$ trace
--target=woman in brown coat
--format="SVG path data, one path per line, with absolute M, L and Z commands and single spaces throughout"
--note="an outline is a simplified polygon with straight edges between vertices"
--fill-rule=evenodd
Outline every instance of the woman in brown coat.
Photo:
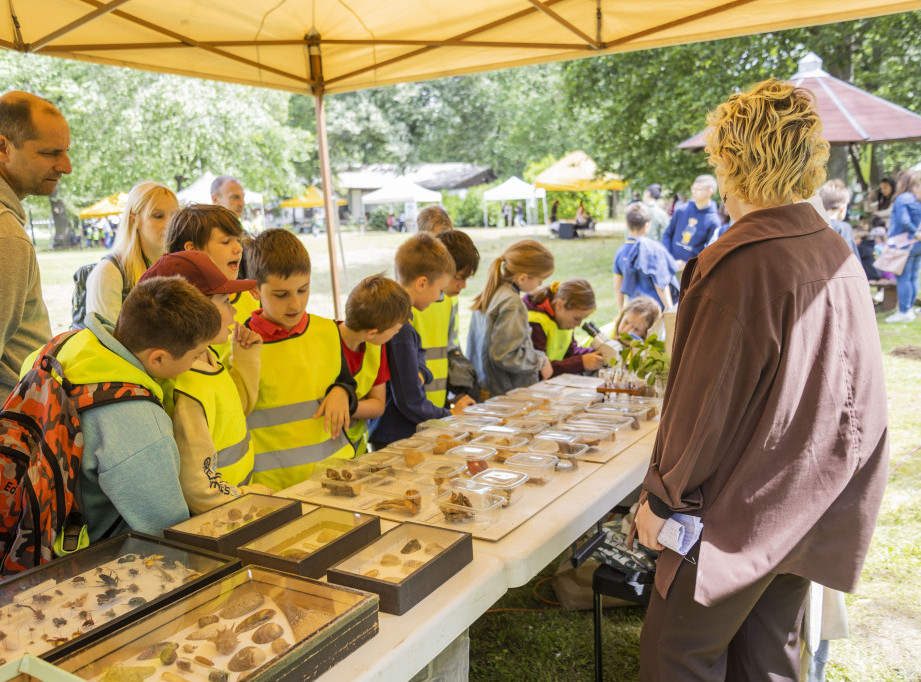
M 727 233 L 688 264 L 683 274 L 672 361 L 662 418 L 636 521 L 637 538 L 644 544 L 661 550 L 657 537 L 666 519 L 677 511 L 701 517 L 702 537 L 685 558 L 670 550 L 661 551 L 653 594 L 641 639 L 642 680 L 798 680 L 799 654 L 797 637 L 809 580 L 846 592 L 855 589 L 885 489 L 888 453 L 887 415 L 880 346 L 872 303 L 860 262 L 808 201 L 824 180 L 828 151 L 811 93 L 771 79 L 732 97 L 710 114 L 708 152 L 733 223 Z

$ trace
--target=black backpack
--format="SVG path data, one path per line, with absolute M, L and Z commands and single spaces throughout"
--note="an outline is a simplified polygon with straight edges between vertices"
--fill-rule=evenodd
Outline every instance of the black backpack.
M 90 273 L 98 263 L 92 263 L 79 267 L 73 275 L 75 286 L 72 301 L 72 330 L 78 330 L 86 328 L 86 284 Z M 106 254 L 103 259 L 108 260 L 114 264 L 120 272 L 123 281 L 122 296 L 123 302 L 132 289 L 124 270 L 116 256 L 112 254 Z

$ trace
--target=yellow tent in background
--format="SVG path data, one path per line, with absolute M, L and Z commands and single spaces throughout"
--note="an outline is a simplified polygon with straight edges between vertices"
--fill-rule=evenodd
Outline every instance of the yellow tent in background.
M 596 163 L 583 151 L 576 151 L 568 154 L 535 177 L 534 186 L 552 191 L 564 191 L 619 190 L 625 188 L 627 184 L 619 176 L 609 173 L 599 175 Z
M 98 218 L 121 213 L 127 200 L 127 193 L 118 193 L 112 195 L 81 211 L 78 214 L 80 219 L 87 219 Z
M 325 205 L 323 194 L 315 185 L 310 185 L 303 194 L 286 200 L 280 203 L 280 207 L 285 208 L 312 208 L 321 207 Z M 340 206 L 348 204 L 345 199 L 336 199 L 335 203 Z

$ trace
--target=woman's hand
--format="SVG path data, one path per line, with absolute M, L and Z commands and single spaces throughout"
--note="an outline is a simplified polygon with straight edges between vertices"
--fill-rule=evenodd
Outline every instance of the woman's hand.
M 651 549 L 658 550 L 666 549 L 658 541 L 658 536 L 662 529 L 666 520 L 659 517 L 654 514 L 649 507 L 648 502 L 644 502 L 638 509 L 635 519 L 637 534 L 637 538 L 641 544 Z

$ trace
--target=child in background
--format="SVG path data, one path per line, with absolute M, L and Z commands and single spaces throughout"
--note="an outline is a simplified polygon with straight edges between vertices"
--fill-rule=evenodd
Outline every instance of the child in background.
M 545 352 L 551 363 L 554 376 L 566 373 L 579 373 L 600 369 L 604 363 L 601 353 L 577 345 L 574 339 L 574 329 L 593 313 L 596 307 L 594 293 L 590 283 L 582 278 L 562 282 L 556 282 L 524 295 L 523 300 L 528 312 L 532 343 L 536 350 Z
M 411 316 L 411 302 L 407 292 L 394 281 L 379 274 L 364 279 L 350 293 L 345 310 L 345 321 L 339 324 L 342 348 L 350 371 L 357 384 L 358 407 L 352 415 L 351 425 L 347 431 L 347 436 L 354 446 L 357 456 L 368 450 L 368 420 L 378 418 L 383 414 L 386 403 L 386 384 L 390 377 L 390 372 L 384 345 L 395 336 Z
M 235 280 L 241 276 L 244 232 L 239 220 L 232 212 L 221 206 L 206 204 L 194 204 L 178 210 L 169 221 L 165 235 L 167 252 L 198 251 L 206 253 L 228 280 Z M 237 389 L 246 415 L 252 410 L 257 395 L 260 354 L 258 346 L 251 352 L 243 352 L 242 346 L 236 346 L 237 355 L 232 357 L 233 349 L 229 335 L 223 342 L 212 344 L 222 365 L 228 369 Z M 243 325 L 254 310 L 261 307 L 250 291 L 235 290 L 231 303 L 235 308 L 233 326 Z
M 478 395 L 478 385 L 475 368 L 462 352 L 459 343 L 458 317 L 459 295 L 466 286 L 467 280 L 476 273 L 479 263 L 479 253 L 474 243 L 466 233 L 455 230 L 446 212 L 439 206 L 429 206 L 422 210 L 417 221 L 420 229 L 435 235 L 445 245 L 455 264 L 455 273 L 444 292 L 443 298 L 433 303 L 424 311 L 413 310 L 412 324 L 420 336 L 420 341 L 426 354 L 426 364 L 433 377 L 425 387 L 427 397 L 435 406 L 444 407 L 448 405 L 448 396 Z
M 194 204 L 178 210 L 170 219 L 166 233 L 166 252 L 171 253 L 194 250 L 204 252 L 211 258 L 227 279 L 233 280 L 246 275 L 241 274 L 244 232 L 240 222 L 234 213 L 222 206 L 206 204 Z M 241 326 L 260 305 L 250 291 L 237 291 L 231 301 L 235 310 L 234 321 Z M 222 364 L 233 364 L 230 357 L 231 345 L 227 342 L 215 346 Z
M 869 231 L 861 228 L 854 231 L 854 238 L 861 264 L 869 281 L 874 281 L 881 278 L 881 272 L 874 265 L 875 257 L 874 250 L 875 242 L 871 239 Z
M 110 384 L 114 401 L 81 412 L 81 426 L 84 445 L 80 471 L 81 509 L 86 517 L 90 543 L 130 530 L 153 534 L 190 517 L 179 482 L 180 461 L 169 418 L 161 406 L 162 390 L 157 380 L 173 378 L 188 370 L 221 328 L 221 315 L 212 303 L 192 285 L 178 278 L 152 278 L 135 285 L 123 303 L 115 327 L 100 314 L 87 314 L 86 328 L 66 340 L 56 356 L 68 381 L 74 384 Z M 119 384 L 137 385 L 149 392 L 148 397 L 119 398 Z M 24 365 L 26 372 L 34 363 L 35 353 Z
M 430 370 L 426 367 L 424 351 L 421 346 L 419 334 L 413 327 L 411 321 L 407 321 L 387 345 L 387 355 L 391 376 L 386 392 L 386 404 L 384 413 L 371 427 L 371 445 L 377 449 L 397 440 L 413 435 L 418 424 L 429 419 L 444 417 L 461 411 L 474 401 L 467 396 L 462 396 L 451 410 L 433 404 L 426 396 L 423 386 L 433 379 Z M 441 298 L 455 272 L 452 258 L 444 245 L 431 234 L 420 232 L 406 240 L 398 249 L 395 258 L 396 280 L 408 295 L 414 309 L 422 311 Z
M 611 338 L 615 338 L 621 334 L 628 334 L 638 340 L 645 340 L 649 333 L 659 329 L 661 320 L 662 310 L 656 300 L 648 296 L 638 296 L 630 301 L 620 314 L 610 329 L 616 333 L 605 332 Z M 660 339 L 664 336 L 657 332 Z
M 613 268 L 613 280 L 619 309 L 623 309 L 626 299 L 641 295 L 649 296 L 657 300 L 662 309 L 669 309 L 672 304 L 671 286 L 677 292 L 678 284 L 675 274 L 678 268 L 676 261 L 662 244 L 646 237 L 651 219 L 651 214 L 648 208 L 642 203 L 629 204 L 625 210 L 625 217 L 629 234 L 624 245 L 616 252 Z
M 331 320 L 306 313 L 310 287 L 311 267 L 308 251 L 296 236 L 284 229 L 269 229 L 254 238 L 247 256 L 248 273 L 257 281 L 256 295 L 263 307 L 253 312 L 246 325 L 263 338 L 258 398 L 254 409 L 247 419 L 255 449 L 253 481 L 278 491 L 305 480 L 314 470 L 316 463 L 329 457 L 352 458 L 355 451 L 343 434 L 357 405 L 356 387 L 343 353 L 337 325 Z
M 164 255 L 140 278 L 141 282 L 152 277 L 182 277 L 209 298 L 220 312 L 222 327 L 203 354 L 196 359 L 191 369 L 172 380 L 162 382 L 164 407 L 172 419 L 174 436 L 180 455 L 179 479 L 186 502 L 192 514 L 201 513 L 247 492 L 273 493 L 271 489 L 257 484 L 249 485 L 253 470 L 254 450 L 247 426 L 245 412 L 229 372 L 219 361 L 213 344 L 226 344 L 234 312 L 228 294 L 254 288 L 254 280 L 228 279 L 208 255 L 199 251 L 181 251 Z M 257 355 L 256 373 L 249 382 L 255 385 L 251 393 L 255 398 L 258 383 L 258 358 L 262 339 L 248 328 L 236 326 L 233 333 L 234 350 Z
M 541 244 L 533 240 L 522 240 L 511 245 L 491 264 L 483 291 L 475 298 L 468 336 L 468 355 L 476 368 L 481 388 L 481 399 L 503 394 L 514 388 L 528 386 L 552 375 L 553 368 L 545 353 L 536 350 L 532 342 L 526 307 L 520 296 L 522 292 L 529 293 L 541 285 L 542 281 L 553 273 L 554 265 L 553 255 Z

